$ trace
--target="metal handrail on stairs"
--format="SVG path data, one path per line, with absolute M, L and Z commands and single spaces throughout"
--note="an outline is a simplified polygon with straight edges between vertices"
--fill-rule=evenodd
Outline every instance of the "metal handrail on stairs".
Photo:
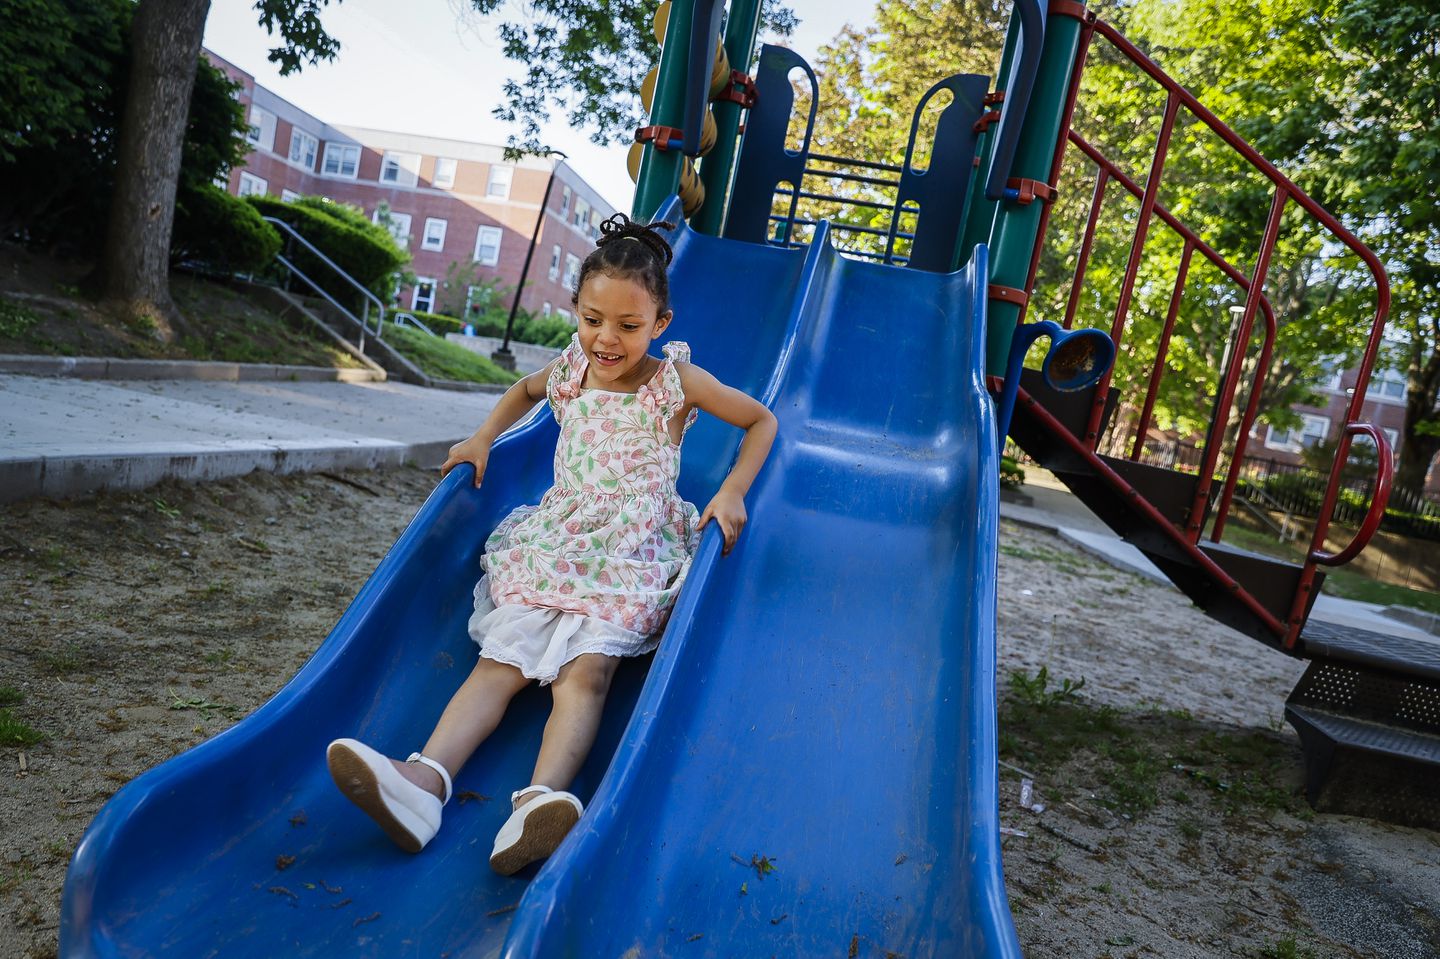
M 377 309 L 377 320 L 374 332 L 376 339 L 383 339 L 383 326 L 385 318 L 385 308 L 382 301 L 340 267 L 335 262 L 286 222 L 276 217 L 264 216 L 264 220 L 279 229 L 293 242 L 298 242 L 332 270 L 334 274 L 359 293 L 364 303 L 361 315 L 357 316 L 282 254 L 276 254 L 276 261 L 290 271 L 291 275 L 301 280 L 344 316 L 358 326 L 360 331 L 357 347 L 363 354 L 365 346 L 365 337 L 369 332 L 370 304 L 374 304 Z
M 391 314 L 391 320 L 396 326 L 411 325 L 433 337 L 439 337 L 432 329 L 410 313 L 406 312 L 396 312 Z

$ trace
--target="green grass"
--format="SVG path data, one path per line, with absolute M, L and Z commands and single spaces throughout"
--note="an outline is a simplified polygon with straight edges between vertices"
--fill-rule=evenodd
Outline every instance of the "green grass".
M 1342 567 L 1326 570 L 1326 577 L 1322 589 L 1326 594 L 1341 598 L 1383 605 L 1395 605 L 1440 614 L 1440 594 L 1377 581 L 1360 573 Z M 1244 549 L 1297 564 L 1303 562 L 1308 540 L 1285 543 L 1278 542 L 1275 536 L 1247 528 L 1232 522 L 1225 530 L 1225 541 Z
M 0 687 L 0 707 L 16 705 L 22 702 L 24 698 L 23 694 L 19 689 L 9 686 Z
M 15 747 L 26 747 L 36 744 L 45 738 L 43 734 L 29 726 L 14 716 L 10 709 L 0 709 L 0 746 Z
M 1294 745 L 1277 735 L 1256 731 L 1230 733 L 1198 721 L 1181 712 L 1136 711 L 1089 705 L 1078 698 L 1081 683 L 1067 679 L 1056 683 L 1044 670 L 1036 674 L 1012 673 L 999 711 L 1000 757 L 1050 780 L 1062 796 L 1068 787 L 1057 775 L 1072 759 L 1085 769 L 1084 779 L 1102 784 L 1096 798 L 1116 812 L 1140 814 L 1164 802 L 1189 805 L 1192 794 L 1206 796 L 1228 814 L 1283 811 L 1299 816 L 1307 815 L 1295 778 L 1296 760 Z
M 386 323 L 384 340 L 408 358 L 429 376 L 439 379 L 478 383 L 507 385 L 519 379 L 519 375 L 505 370 L 493 363 L 489 358 L 439 337 L 433 337 L 413 328 L 396 326 Z

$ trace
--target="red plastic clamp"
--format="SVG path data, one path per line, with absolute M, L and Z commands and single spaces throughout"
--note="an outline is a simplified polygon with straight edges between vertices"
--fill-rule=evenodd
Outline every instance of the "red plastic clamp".
M 1094 15 L 1084 4 L 1073 0 L 1051 0 L 1048 6 L 1048 14 L 1054 16 L 1067 16 L 1081 21 L 1094 20 Z
M 656 148 L 663 151 L 667 151 L 673 147 L 678 148 L 682 146 L 684 138 L 684 131 L 677 128 L 659 125 L 638 128 L 635 133 L 635 142 L 640 143 L 653 142 Z
M 987 289 L 987 294 L 989 298 L 1012 304 L 1023 308 L 1028 303 L 1029 295 L 1023 290 L 997 284 L 988 284 Z
M 755 105 L 757 98 L 756 84 L 752 77 L 738 70 L 732 69 L 729 83 L 723 91 L 712 98 L 714 102 L 734 102 L 747 110 Z
M 982 100 L 982 105 L 987 106 L 994 106 L 1003 103 L 1005 99 L 1005 91 L 1001 90 L 997 90 L 986 94 Z
M 1006 190 L 1017 190 L 1018 196 L 1015 201 L 1025 206 L 1034 201 L 1037 197 L 1046 202 L 1053 200 L 1057 193 L 1056 189 L 1041 181 L 1025 178 L 1010 178 L 1006 184 Z

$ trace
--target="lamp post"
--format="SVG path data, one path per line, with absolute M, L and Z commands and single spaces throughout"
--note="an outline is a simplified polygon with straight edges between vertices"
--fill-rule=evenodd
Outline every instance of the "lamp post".
M 551 169 L 541 203 L 508 318 L 501 347 L 492 353 L 491 358 L 498 365 L 505 369 L 512 371 L 516 369 L 516 362 L 510 347 L 510 341 L 525 282 L 548 206 L 548 199 L 559 168 L 567 157 L 564 152 L 557 150 L 548 150 L 542 156 L 556 156 L 560 158 Z

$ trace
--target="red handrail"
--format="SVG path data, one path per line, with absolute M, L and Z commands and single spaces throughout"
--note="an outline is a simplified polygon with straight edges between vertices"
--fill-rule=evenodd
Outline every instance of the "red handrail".
M 1211 539 L 1219 542 L 1231 507 L 1249 433 L 1257 417 L 1260 396 L 1274 346 L 1278 322 L 1264 289 L 1284 210 L 1291 202 L 1301 208 L 1364 263 L 1374 279 L 1377 300 L 1355 387 L 1346 410 L 1342 438 L 1327 484 L 1317 542 L 1304 565 L 1288 624 L 1270 618 L 1267 624 L 1285 634 L 1287 646 L 1293 645 L 1303 623 L 1316 564 L 1338 564 L 1351 560 L 1368 542 L 1381 521 L 1393 470 L 1387 444 L 1371 424 L 1360 422 L 1369 378 L 1380 348 L 1390 305 L 1389 281 L 1377 256 L 1337 219 L 1292 182 L 1112 26 L 1087 10 L 1063 114 L 1064 136 L 1058 140 L 1048 185 L 1058 188 L 1065 148 L 1071 142 L 1099 168 L 1064 318 L 1065 328 L 1073 324 L 1108 183 L 1115 180 L 1142 202 L 1111 330 L 1117 346 L 1122 341 L 1151 217 L 1156 217 L 1184 240 L 1181 263 L 1151 374 L 1131 458 L 1138 457 L 1148 428 L 1194 252 L 1198 252 L 1246 293 L 1236 338 L 1238 357 L 1248 352 L 1257 310 L 1263 318 L 1265 329 L 1257 368 L 1240 422 L 1240 431 L 1216 507 Z M 1157 201 L 1172 132 L 1181 106 L 1272 182 L 1275 194 L 1250 276 L 1232 265 Z M 1144 189 L 1070 127 L 1086 62 L 1096 32 L 1166 90 L 1166 107 Z M 1336 554 L 1323 553 L 1324 532 L 1338 494 L 1352 435 L 1370 434 L 1384 450 L 1375 499 L 1360 531 L 1350 545 Z M 1224 438 L 1224 425 L 1236 401 L 1243 362 L 1234 362 L 1222 379 L 1184 539 L 1198 543 Z M 1097 389 L 1084 443 L 1092 449 L 1097 447 L 1109 375 Z M 1033 290 L 1051 205 L 1046 204 L 1032 257 L 1028 287 Z
M 1365 548 L 1383 521 L 1393 482 L 1393 453 L 1382 431 L 1370 423 L 1353 422 L 1347 424 L 1337 449 L 1326 491 L 1288 620 L 1284 643 L 1285 649 L 1293 649 L 1304 624 L 1317 565 L 1332 567 L 1350 562 Z M 1367 434 L 1376 445 L 1378 461 L 1375 487 L 1370 504 L 1359 529 L 1349 544 L 1339 552 L 1329 553 L 1323 550 L 1339 489 L 1339 481 L 1350 452 L 1352 436 Z

